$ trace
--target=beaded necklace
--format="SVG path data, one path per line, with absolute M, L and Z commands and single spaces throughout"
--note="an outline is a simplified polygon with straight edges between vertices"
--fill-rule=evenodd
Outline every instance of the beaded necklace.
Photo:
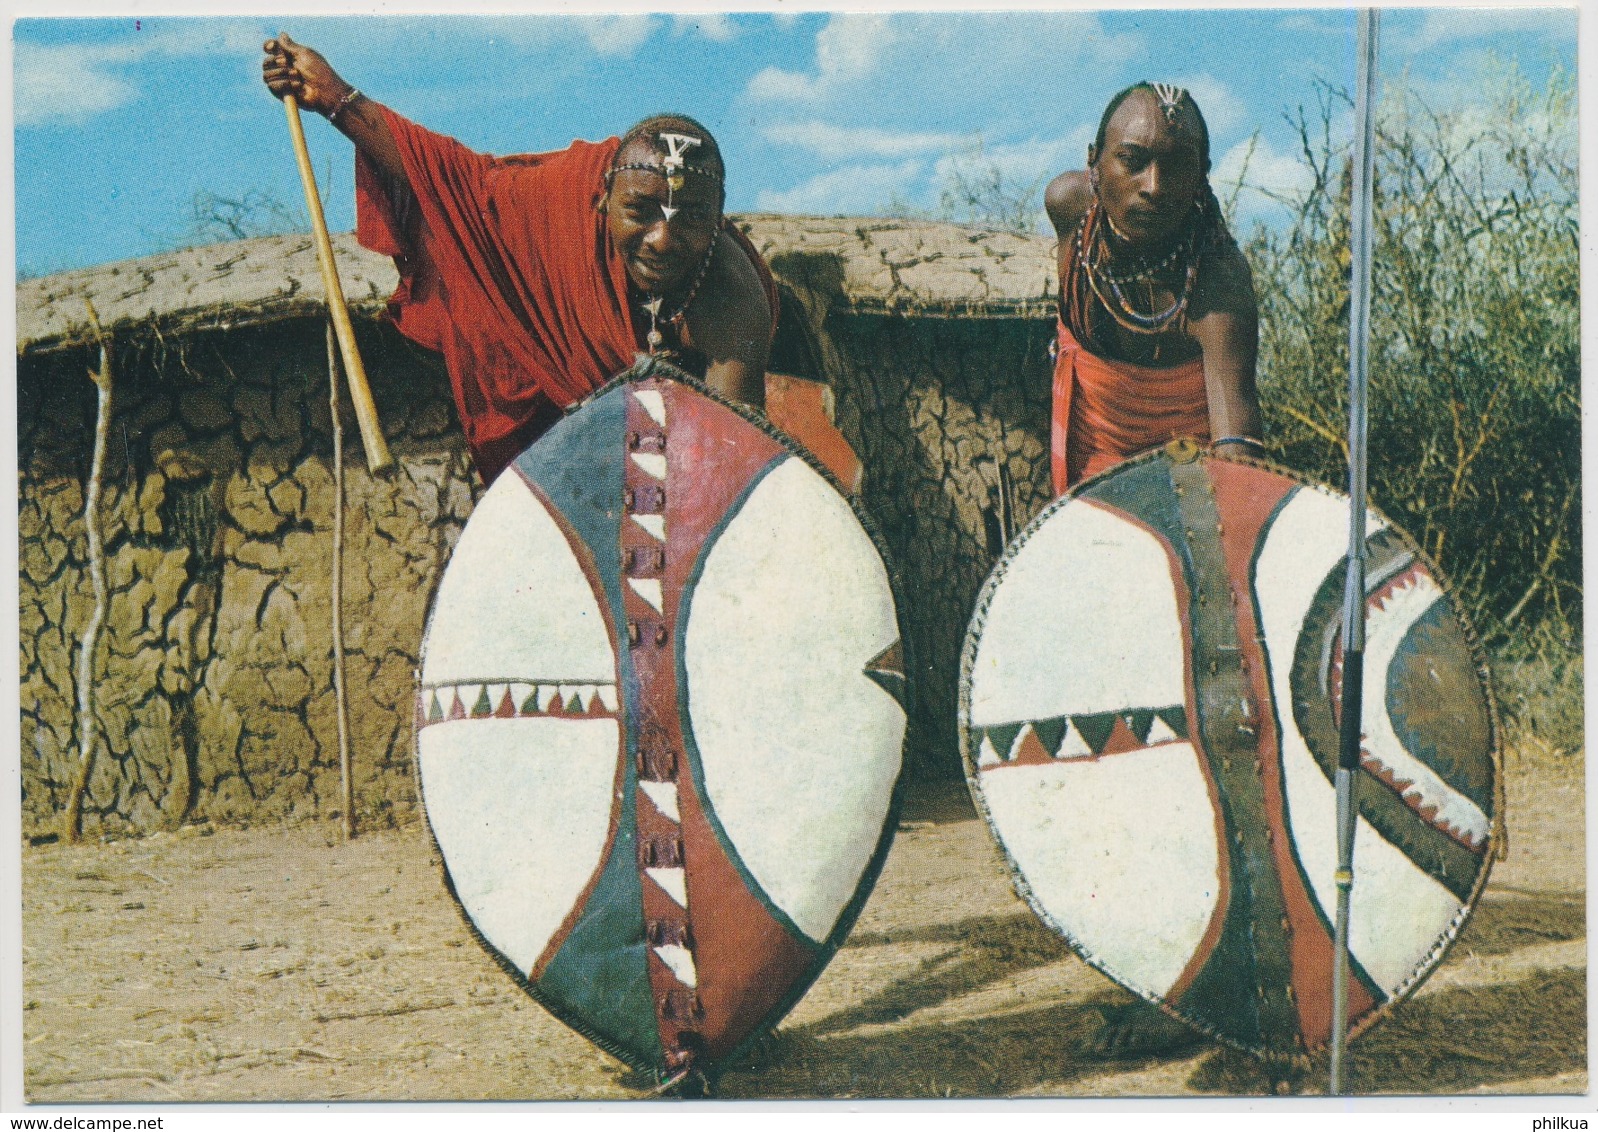
M 651 354 L 655 353 L 664 345 L 664 335 L 660 328 L 662 324 L 679 327 L 685 316 L 708 272 L 716 247 L 720 232 L 719 228 L 713 231 L 709 246 L 694 278 L 681 301 L 672 313 L 665 315 L 661 313 L 664 295 L 648 294 L 642 305 L 650 317 L 650 326 L 646 339 Z
M 1205 202 L 1201 196 L 1184 236 L 1156 263 L 1139 258 L 1119 272 L 1113 270 L 1113 253 L 1108 236 L 1118 234 L 1096 197 L 1079 225 L 1076 236 L 1076 274 L 1087 284 L 1087 290 L 1117 325 L 1130 332 L 1143 335 L 1156 335 L 1172 330 L 1185 331 L 1187 313 L 1196 285 L 1199 263 L 1199 235 L 1206 229 Z M 1152 281 L 1163 272 L 1185 262 L 1182 286 L 1173 302 L 1162 311 L 1140 311 L 1124 288 L 1133 283 Z M 1078 325 L 1086 329 L 1086 313 L 1078 287 L 1073 287 Z

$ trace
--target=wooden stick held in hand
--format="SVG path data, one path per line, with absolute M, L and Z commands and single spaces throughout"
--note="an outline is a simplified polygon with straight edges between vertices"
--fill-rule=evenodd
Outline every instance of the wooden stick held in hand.
M 382 431 L 366 375 L 361 362 L 340 281 L 299 113 L 297 98 L 287 94 L 283 99 L 300 175 L 313 227 L 313 234 L 330 314 L 347 378 L 369 470 L 375 473 L 391 468 L 393 462 Z

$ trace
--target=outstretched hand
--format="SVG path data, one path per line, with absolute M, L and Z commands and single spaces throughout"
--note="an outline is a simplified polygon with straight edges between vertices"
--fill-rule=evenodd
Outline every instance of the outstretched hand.
M 384 173 L 402 183 L 406 183 L 407 176 L 404 164 L 384 116 L 383 107 L 363 96 L 336 73 L 321 54 L 281 33 L 264 44 L 265 57 L 262 63 L 263 82 L 280 99 L 293 95 L 301 108 L 323 115 Z
M 262 63 L 263 81 L 278 99 L 292 94 L 304 109 L 325 115 L 333 112 L 351 88 L 314 49 L 296 43 L 286 35 L 280 33 L 278 37 L 265 41 L 264 48 L 266 55 Z

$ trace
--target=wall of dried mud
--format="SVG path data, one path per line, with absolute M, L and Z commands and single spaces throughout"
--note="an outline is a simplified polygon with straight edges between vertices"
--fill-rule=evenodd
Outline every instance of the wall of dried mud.
M 110 435 L 103 512 L 111 601 L 96 672 L 101 741 L 85 807 L 86 836 L 143 832 L 187 823 L 330 819 L 341 809 L 329 622 L 334 488 L 325 336 L 319 320 L 292 318 L 260 327 L 165 336 L 124 326 L 115 336 L 116 404 Z M 976 594 L 998 551 L 1007 482 L 1012 523 L 1023 523 L 1046 499 L 1047 323 L 1038 320 L 841 311 L 827 289 L 797 273 L 788 300 L 804 331 L 789 342 L 834 384 L 839 423 L 867 466 L 863 500 L 900 570 L 907 655 L 915 671 L 911 773 L 955 776 L 955 693 L 961 644 Z M 367 474 L 352 417 L 343 408 L 346 488 L 344 618 L 357 822 L 390 822 L 414 814 L 411 687 L 430 594 L 480 490 L 468 463 L 441 365 L 379 323 L 360 322 L 360 342 L 398 469 L 386 479 Z M 96 413 L 89 351 L 68 349 L 19 360 L 21 726 L 24 834 L 39 837 L 55 830 L 78 759 L 73 676 L 79 641 L 92 612 L 82 508 Z
M 901 579 L 901 620 L 913 688 L 911 763 L 917 773 L 951 776 L 960 773 L 956 731 L 957 685 L 964 637 L 981 586 L 1000 555 L 1007 530 L 1019 530 L 1048 500 L 1049 325 L 1026 321 L 858 316 L 829 320 L 828 348 L 841 428 L 856 447 L 867 469 L 861 500 L 882 533 Z
M 333 816 L 339 809 L 337 731 L 331 670 L 330 591 L 334 496 L 331 413 L 322 327 L 307 319 L 260 328 L 198 334 L 176 342 L 135 333 L 121 336 L 115 353 L 116 391 L 102 513 L 111 600 L 95 671 L 101 739 L 85 808 L 86 834 L 158 829 L 189 821 L 253 821 Z M 358 817 L 369 822 L 412 810 L 410 685 L 430 588 L 474 502 L 473 485 L 442 370 L 386 329 L 366 324 L 359 337 L 399 467 L 385 480 L 367 475 L 353 422 L 346 414 L 345 632 Z M 92 612 L 82 511 L 95 408 L 86 352 L 66 351 L 19 363 L 21 705 L 24 831 L 35 836 L 53 827 L 78 759 L 73 678 L 79 640 Z

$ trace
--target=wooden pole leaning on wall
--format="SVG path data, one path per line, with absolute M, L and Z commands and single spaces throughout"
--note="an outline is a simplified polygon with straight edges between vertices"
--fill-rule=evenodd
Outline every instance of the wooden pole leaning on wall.
M 335 331 L 365 452 L 369 470 L 378 473 L 390 468 L 393 462 L 381 428 L 365 371 L 361 362 L 340 281 L 300 117 L 297 99 L 289 94 L 283 100 L 311 223 L 331 320 Z
M 84 522 L 87 541 L 88 563 L 94 606 L 80 645 L 76 677 L 79 759 L 69 790 L 63 817 L 62 839 L 70 844 L 80 841 L 82 829 L 82 810 L 93 768 L 98 734 L 94 665 L 100 634 L 107 616 L 108 591 L 100 517 L 100 507 L 106 451 L 113 407 L 113 375 L 110 342 L 101 326 L 93 303 L 85 299 L 90 326 L 99 347 L 99 368 L 88 372 L 97 389 L 97 412 L 90 472 L 84 495 Z
M 342 627 L 342 582 L 345 500 L 343 470 L 343 432 L 340 414 L 338 351 L 333 323 L 330 319 L 326 325 L 326 345 L 329 376 L 334 490 L 333 497 L 332 555 L 330 583 L 332 662 L 341 786 L 342 829 L 346 841 L 355 837 L 353 772 L 350 746 L 344 641 Z

